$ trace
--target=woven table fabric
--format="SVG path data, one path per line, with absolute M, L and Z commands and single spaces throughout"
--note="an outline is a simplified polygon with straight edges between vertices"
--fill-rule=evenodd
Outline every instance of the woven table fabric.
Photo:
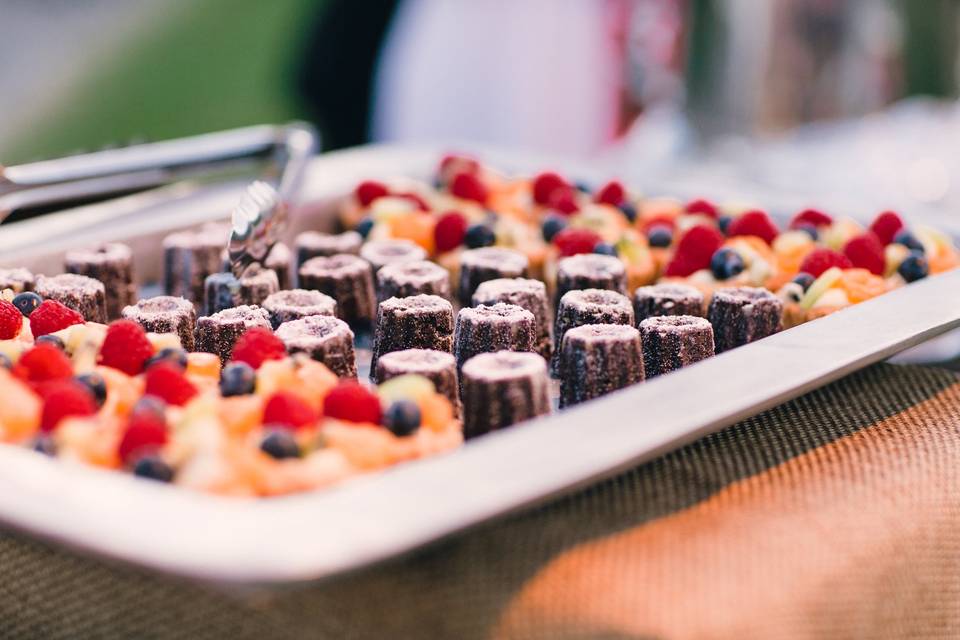
M 11 533 L 0 535 L 0 638 L 455 638 L 459 639 L 626 638 L 960 638 L 960 387 L 954 372 L 882 364 L 867 369 L 576 494 L 472 530 L 398 559 L 316 584 L 240 591 L 190 582 L 88 558 Z

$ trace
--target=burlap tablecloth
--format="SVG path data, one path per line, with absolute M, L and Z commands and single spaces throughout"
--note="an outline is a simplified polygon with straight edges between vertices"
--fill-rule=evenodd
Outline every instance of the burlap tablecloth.
M 878 365 L 572 496 L 474 530 L 400 559 L 315 585 L 237 593 L 92 560 L 11 534 L 0 536 L 0 638 L 498 638 L 943 638 L 960 636 L 960 388 L 954 373 L 937 369 Z

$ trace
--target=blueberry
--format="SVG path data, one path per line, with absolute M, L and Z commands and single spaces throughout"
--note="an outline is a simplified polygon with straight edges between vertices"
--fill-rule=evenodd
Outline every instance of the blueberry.
M 227 365 L 221 372 L 220 387 L 221 395 L 225 397 L 244 395 L 250 394 L 254 392 L 256 381 L 256 373 L 254 369 L 246 363 L 238 362 L 234 362 Z
M 300 456 L 300 448 L 293 435 L 290 431 L 284 428 L 277 428 L 268 432 L 261 442 L 260 449 L 275 459 L 280 459 L 295 458 Z
M 800 285 L 804 291 L 807 291 L 812 284 L 815 280 L 814 276 L 808 273 L 804 272 L 800 272 L 793 278 L 793 282 Z
M 13 298 L 12 303 L 22 314 L 27 317 L 42 303 L 42 299 L 38 294 L 31 292 L 24 292 L 17 295 Z
M 384 424 L 395 436 L 406 436 L 415 432 L 419 427 L 421 423 L 421 413 L 419 407 L 415 402 L 408 400 L 397 400 L 388 407 L 384 415 Z
M 152 395 L 146 395 L 136 402 L 131 411 L 132 414 L 151 413 L 163 420 L 165 420 L 166 403 L 161 399 Z
M 647 234 L 648 242 L 651 247 L 655 247 L 664 248 L 669 247 L 673 239 L 673 233 L 669 226 L 665 225 L 654 225 L 649 229 Z
M 541 230 L 543 238 L 547 243 L 552 242 L 553 237 L 567 226 L 566 221 L 561 217 L 554 214 L 546 216 L 542 224 Z
M 365 217 L 359 221 L 354 230 L 358 233 L 364 238 L 368 238 L 367 237 L 374 224 L 373 218 L 369 217 Z
M 634 223 L 637 217 L 637 213 L 636 209 L 634 205 L 628 202 L 623 202 L 618 207 L 630 223 Z
M 898 268 L 898 273 L 908 282 L 912 282 L 926 277 L 929 273 L 929 265 L 924 255 L 919 253 L 912 253 L 901 262 Z
M 154 455 L 146 455 L 139 458 L 134 465 L 133 470 L 133 475 L 139 477 L 164 482 L 169 482 L 173 479 L 174 473 L 170 466 L 160 458 Z
M 51 334 L 47 334 L 37 337 L 35 340 L 35 344 L 49 344 L 54 346 L 63 351 L 66 349 L 65 344 L 62 339 L 55 335 Z
M 616 247 L 612 244 L 605 242 L 598 242 L 594 248 L 593 253 L 597 254 L 613 256 L 617 256 L 618 254 Z
M 6 369 L 11 370 L 13 365 L 9 357 L 1 353 L 0 354 L 0 368 Z
M 808 224 L 801 224 L 796 227 L 796 231 L 801 231 L 805 232 L 815 241 L 819 239 L 819 233 L 817 229 L 814 225 Z
M 710 268 L 715 278 L 719 280 L 725 280 L 735 276 L 742 272 L 745 267 L 742 257 L 735 251 L 729 248 L 721 248 L 714 253 L 711 259 Z
M 721 215 L 718 219 L 718 226 L 720 231 L 726 236 L 729 226 L 733 220 L 733 217 L 726 215 Z
M 76 380 L 85 386 L 89 390 L 96 401 L 98 406 L 103 406 L 107 396 L 107 387 L 105 381 L 99 373 L 93 372 L 77 375 Z
M 921 254 L 925 254 L 925 247 L 909 230 L 904 230 L 897 233 L 892 242 L 903 245 L 913 251 Z
M 588 194 L 592 194 L 593 190 L 590 184 L 585 181 L 579 180 L 574 183 L 577 190 L 583 193 Z
M 185 370 L 188 363 L 187 352 L 181 348 L 175 347 L 165 347 L 149 358 L 145 364 L 145 368 L 150 368 L 151 366 L 160 362 L 169 362 L 178 366 L 181 370 Z
M 489 226 L 482 224 L 474 224 L 467 228 L 464 240 L 465 245 L 471 249 L 479 248 L 494 245 L 496 238 L 494 232 Z
M 53 457 L 56 455 L 56 444 L 52 437 L 48 435 L 41 435 L 36 438 L 31 445 L 31 449 L 36 452 Z

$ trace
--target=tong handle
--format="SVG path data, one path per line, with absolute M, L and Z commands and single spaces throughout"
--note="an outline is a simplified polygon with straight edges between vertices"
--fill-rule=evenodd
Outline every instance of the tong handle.
M 259 159 L 275 161 L 279 166 L 277 176 L 282 182 L 291 180 L 284 168 L 290 162 L 304 163 L 307 157 L 317 150 L 316 135 L 308 125 L 292 124 L 285 126 L 261 125 L 232 130 L 91 153 L 0 168 L 0 222 L 14 210 L 151 188 L 189 177 L 195 177 L 221 170 L 237 163 Z M 292 193 L 294 185 L 285 192 Z

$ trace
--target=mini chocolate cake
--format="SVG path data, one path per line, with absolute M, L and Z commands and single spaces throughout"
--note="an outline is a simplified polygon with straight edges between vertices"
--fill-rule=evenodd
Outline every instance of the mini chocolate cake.
M 414 242 L 404 239 L 387 239 L 385 240 L 375 240 L 364 243 L 360 250 L 360 256 L 371 264 L 375 274 L 385 265 L 414 261 L 420 261 L 428 258 L 425 250 Z
M 500 302 L 517 305 L 531 312 L 535 317 L 538 334 L 536 350 L 543 358 L 550 359 L 552 352 L 552 312 L 544 283 L 538 280 L 522 278 L 500 278 L 483 282 L 474 292 L 472 300 L 473 305 L 491 305 Z
M 478 286 L 484 282 L 500 278 L 507 278 L 528 277 L 529 261 L 525 255 L 515 250 L 496 247 L 484 247 L 465 251 L 461 254 L 460 271 L 458 294 L 461 305 L 465 307 L 471 305 L 472 297 Z
M 459 312 L 456 321 L 454 341 L 454 352 L 458 365 L 462 367 L 467 360 L 479 353 L 501 351 L 535 351 L 537 340 L 536 320 L 532 313 L 518 306 L 504 303 L 498 303 L 494 305 L 462 308 Z
M 679 315 L 704 316 L 704 296 L 699 290 L 692 286 L 678 283 L 667 283 L 656 285 L 639 287 L 635 290 L 633 302 L 636 322 L 639 323 L 649 317 Z
M 164 290 L 167 295 L 182 296 L 199 305 L 203 302 L 205 279 L 211 274 L 222 271 L 225 250 L 229 237 L 230 227 L 222 224 L 212 224 L 195 231 L 186 231 L 170 234 L 163 240 L 164 258 Z
M 275 271 L 253 263 L 239 278 L 241 304 L 254 305 L 261 305 L 271 295 L 280 290 L 279 279 Z
M 460 418 L 462 411 L 460 400 L 456 361 L 451 353 L 424 349 L 407 349 L 384 354 L 379 358 L 373 371 L 374 381 L 380 384 L 392 378 L 408 374 L 422 375 L 432 381 L 438 393 L 444 394 L 453 406 L 455 418 Z
M 319 291 L 333 298 L 337 304 L 337 316 L 353 327 L 369 328 L 374 320 L 376 311 L 376 300 L 374 291 L 372 270 L 368 262 L 357 256 L 349 254 L 339 254 L 334 256 L 311 258 L 300 267 L 299 274 L 300 288 Z
M 252 264 L 239 279 L 229 272 L 222 272 L 209 275 L 205 281 L 204 302 L 203 309 L 205 315 L 211 315 L 224 309 L 242 305 L 260 305 L 270 295 L 279 290 L 279 283 L 276 273 L 257 264 Z
M 246 330 L 255 327 L 271 328 L 267 311 L 259 307 L 245 305 L 222 310 L 212 315 L 198 318 L 195 331 L 195 347 L 197 351 L 213 353 L 219 355 L 222 365 L 228 361 L 236 341 Z
M 570 290 L 561 299 L 555 322 L 554 336 L 557 345 L 562 345 L 563 337 L 568 330 L 578 326 L 589 324 L 615 324 L 634 325 L 633 310 L 629 300 L 626 296 L 614 291 L 598 289 Z M 560 348 L 554 351 L 550 372 L 555 376 L 559 376 L 559 358 Z
M 120 317 L 122 309 L 136 300 L 136 286 L 134 282 L 132 262 L 132 252 L 128 245 L 117 243 L 108 243 L 91 250 L 73 250 L 66 253 L 64 261 L 65 272 L 91 277 L 103 283 L 105 289 L 107 318 L 112 319 Z
M 169 296 L 158 296 L 152 298 L 142 299 L 134 305 L 125 307 L 122 311 L 122 317 L 136 321 L 148 332 L 159 333 L 173 333 L 178 335 L 182 347 L 188 351 L 193 351 L 195 345 L 194 334 L 196 322 L 196 313 L 193 304 L 184 298 Z
M 701 317 L 686 315 L 656 316 L 643 320 L 639 325 L 643 350 L 645 371 L 648 379 L 683 367 L 705 359 L 714 355 L 714 339 L 713 328 L 709 321 Z
M 24 268 L 0 268 L 0 291 L 7 289 L 11 289 L 16 293 L 21 293 L 25 291 L 32 291 L 35 286 L 35 277 L 30 271 Z
M 205 280 L 203 302 L 201 309 L 204 315 L 211 315 L 220 311 L 241 305 L 240 282 L 229 270 L 208 275 Z
M 707 317 L 713 327 L 716 353 L 720 353 L 771 335 L 781 330 L 783 303 L 777 296 L 765 289 L 748 287 L 720 288 L 715 291 L 710 304 Z
M 471 438 L 521 422 L 550 412 L 550 385 L 545 362 L 538 354 L 499 351 L 477 355 L 466 362 L 462 367 L 461 380 L 465 438 Z
M 36 282 L 34 291 L 44 299 L 52 299 L 80 313 L 86 321 L 102 323 L 107 323 L 105 287 L 101 281 L 86 276 L 74 274 L 61 274 L 53 277 L 39 276 Z
M 399 298 L 422 294 L 437 295 L 449 299 L 451 295 L 450 286 L 450 276 L 448 271 L 435 263 L 425 260 L 416 260 L 397 263 L 386 265 L 376 273 L 378 301 L 382 301 L 393 296 Z
M 448 300 L 434 295 L 423 294 L 402 298 L 392 297 L 379 304 L 371 367 L 371 378 L 375 375 L 378 358 L 387 353 L 411 348 L 428 349 L 448 352 L 452 351 L 454 322 L 452 305 Z
M 642 381 L 644 377 L 644 361 L 639 331 L 632 326 L 621 324 L 588 324 L 567 330 L 559 349 L 560 395 L 560 407 L 570 406 L 601 396 Z
M 274 271 L 277 277 L 279 290 L 285 290 L 290 289 L 292 285 L 291 276 L 292 252 L 286 244 L 278 241 L 273 247 L 264 261 L 264 268 Z
M 559 300 L 569 291 L 587 289 L 600 289 L 613 291 L 626 295 L 626 272 L 623 262 L 617 257 L 599 254 L 580 254 L 562 259 L 558 262 L 557 270 L 555 304 L 559 307 Z
M 363 237 L 355 231 L 348 231 L 338 234 L 331 234 L 314 231 L 304 231 L 296 236 L 295 240 L 296 264 L 298 270 L 308 260 L 315 257 L 329 257 L 340 254 L 348 254 L 359 255 L 360 249 L 363 243 Z
M 312 291 L 300 289 L 278 291 L 268 296 L 261 306 L 268 311 L 274 330 L 283 323 L 314 315 L 336 316 L 336 302 L 330 297 L 318 291 Z
M 314 315 L 281 324 L 275 335 L 282 340 L 286 346 L 288 353 L 305 353 L 315 360 L 322 363 L 340 378 L 357 378 L 357 370 L 354 349 L 354 334 L 346 323 L 334 317 L 325 315 Z

